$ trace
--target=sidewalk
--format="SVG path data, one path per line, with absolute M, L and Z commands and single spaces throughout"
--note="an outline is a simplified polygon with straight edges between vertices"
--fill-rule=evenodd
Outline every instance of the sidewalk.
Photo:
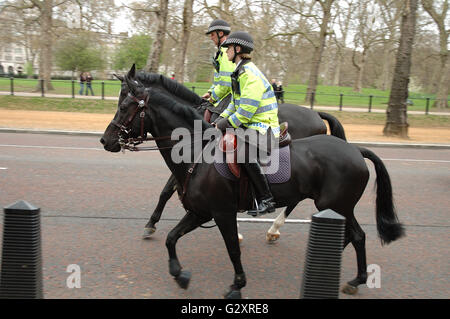
M 349 112 L 354 112 L 367 113 L 369 108 L 344 107 L 343 106 L 342 111 Z M 339 106 L 316 106 L 316 104 L 313 108 L 314 110 L 335 111 L 339 111 Z M 14 96 L 33 97 L 41 97 L 41 93 L 18 92 L 14 92 Z M 72 95 L 56 94 L 52 94 L 46 93 L 44 97 L 53 98 L 72 98 Z M 99 100 L 103 98 L 100 96 L 93 96 L 77 95 L 76 93 L 75 98 L 78 99 L 95 99 Z M 450 112 L 429 112 L 428 115 L 450 116 Z M 371 110 L 372 113 L 383 113 L 387 112 L 383 109 L 379 109 L 373 108 Z M 414 114 L 421 115 L 425 114 L 425 111 L 408 111 L 408 114 Z M 118 97 L 105 96 L 104 99 L 107 100 L 117 101 Z M 0 91 L 0 95 L 11 95 L 11 93 L 6 91 Z
M 100 137 L 112 119 L 114 114 L 79 113 L 73 112 L 63 112 L 18 110 L 8 110 L 0 109 L 0 133 L 27 133 L 50 134 L 93 136 Z M 383 125 L 370 125 L 344 124 L 344 127 L 348 141 L 354 144 L 371 147 L 407 147 L 437 149 L 450 149 L 450 128 L 410 128 L 409 133 L 410 140 L 384 137 L 382 133 Z

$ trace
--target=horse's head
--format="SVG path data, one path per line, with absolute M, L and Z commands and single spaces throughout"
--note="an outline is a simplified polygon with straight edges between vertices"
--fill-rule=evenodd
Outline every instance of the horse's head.
M 136 73 L 135 66 L 134 64 L 125 77 L 117 76 L 122 82 L 122 86 L 119 98 L 118 108 L 113 119 L 106 129 L 100 141 L 104 146 L 105 149 L 112 152 L 117 152 L 121 150 L 120 139 L 136 138 L 140 136 L 144 138 L 147 131 L 144 127 L 144 117 L 147 116 L 149 95 L 149 91 L 136 79 Z

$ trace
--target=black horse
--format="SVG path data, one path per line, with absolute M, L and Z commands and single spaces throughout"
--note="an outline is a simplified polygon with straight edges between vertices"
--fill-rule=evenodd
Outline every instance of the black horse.
M 230 298 L 242 297 L 240 291 L 246 284 L 246 278 L 241 262 L 236 220 L 239 198 L 239 183 L 222 177 L 216 170 L 213 164 L 203 163 L 177 163 L 172 159 L 171 150 L 178 142 L 170 139 L 172 132 L 181 127 L 192 133 L 194 129 L 194 120 L 201 121 L 203 131 L 212 127 L 191 107 L 180 103 L 171 95 L 161 90 L 145 87 L 135 79 L 134 68 L 124 77 L 131 92 L 120 104 L 112 122 L 107 127 L 101 141 L 105 149 L 112 152 L 121 151 L 120 136 L 137 137 L 143 130 L 152 134 L 163 158 L 173 174 L 183 187 L 182 201 L 187 213 L 168 235 L 166 241 L 169 257 L 169 271 L 181 288 L 187 288 L 191 277 L 189 272 L 183 270 L 176 254 L 176 244 L 179 238 L 214 218 L 224 240 L 235 271 L 234 281 L 225 297 Z M 290 211 L 301 201 L 307 198 L 312 198 L 318 210 L 331 209 L 343 215 L 346 219 L 344 248 L 350 241 L 356 250 L 358 272 L 356 278 L 347 283 L 353 288 L 366 283 L 367 278 L 365 246 L 365 234 L 354 217 L 354 208 L 365 190 L 369 177 L 369 172 L 364 157 L 374 162 L 377 178 L 376 217 L 377 229 L 382 243 L 389 243 L 401 237 L 404 233 L 403 227 L 399 222 L 394 208 L 390 178 L 382 161 L 372 151 L 351 145 L 336 137 L 325 135 L 317 135 L 307 138 L 295 140 L 290 144 L 291 178 L 287 183 L 270 185 L 277 207 L 287 207 Z M 136 116 L 139 112 L 143 116 L 143 120 Z M 250 198 L 247 207 L 252 207 Z
M 341 123 L 333 116 L 324 112 L 317 112 L 307 108 L 292 104 L 283 104 L 279 106 L 279 117 L 280 123 L 287 122 L 289 129 L 289 133 L 292 139 L 297 139 L 315 135 L 327 133 L 327 127 L 323 121 L 326 120 L 330 128 L 330 134 L 340 138 L 346 140 L 345 132 Z M 156 88 L 170 94 L 177 102 L 189 105 L 196 109 L 204 102 L 199 96 L 176 81 L 159 74 L 153 73 L 140 72 L 136 74 L 136 79 L 146 87 Z M 179 186 L 175 177 L 171 174 L 159 197 L 159 200 L 149 220 L 145 226 L 143 238 L 145 239 L 150 238 L 156 230 L 156 225 L 159 221 L 165 206 L 167 202 L 172 196 Z M 121 82 L 121 90 L 118 104 L 120 105 L 130 91 L 123 76 L 115 75 Z M 221 109 L 215 110 L 216 114 L 220 114 L 227 105 L 222 103 Z M 287 218 L 286 211 L 279 218 Z M 269 235 L 274 239 L 275 234 Z M 272 232 L 278 232 L 278 228 Z

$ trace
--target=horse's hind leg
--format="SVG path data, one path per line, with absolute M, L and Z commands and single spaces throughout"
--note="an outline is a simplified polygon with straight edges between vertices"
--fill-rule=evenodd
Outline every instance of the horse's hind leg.
M 158 203 L 150 219 L 146 225 L 144 230 L 143 239 L 147 239 L 151 237 L 151 236 L 156 230 L 155 224 L 160 220 L 163 210 L 167 202 L 171 197 L 176 189 L 177 181 L 172 173 L 163 190 L 160 195 Z
M 346 225 L 346 242 L 343 244 L 346 245 L 351 241 L 356 253 L 357 262 L 357 266 L 358 270 L 356 278 L 350 281 L 343 287 L 342 292 L 349 294 L 355 294 L 358 290 L 358 285 L 365 284 L 367 280 L 367 266 L 365 246 L 365 234 L 364 232 L 356 220 L 354 216 L 352 216 L 351 220 L 348 221 Z
M 179 222 L 169 233 L 166 240 L 166 246 L 168 250 L 169 256 L 169 271 L 176 281 L 181 288 L 186 289 L 188 287 L 191 275 L 189 271 L 183 271 L 177 256 L 176 251 L 176 244 L 179 238 L 206 222 L 211 220 L 211 217 L 207 218 L 204 218 L 192 213 L 192 212 L 187 211 L 186 215 Z
M 241 262 L 241 255 L 238 237 L 237 225 L 236 220 L 236 213 L 234 214 L 218 214 L 213 217 L 220 231 L 225 242 L 228 253 L 234 268 L 235 274 L 234 282 L 230 287 L 230 291 L 225 294 L 225 298 L 230 299 L 236 299 L 241 298 L 241 294 L 240 290 L 246 285 L 246 278 Z
M 280 236 L 280 234 L 279 230 L 284 224 L 286 219 L 292 211 L 296 206 L 297 204 L 290 206 L 284 208 L 283 210 L 274 221 L 272 225 L 269 229 L 266 234 L 266 240 L 268 243 L 272 243 L 278 240 Z

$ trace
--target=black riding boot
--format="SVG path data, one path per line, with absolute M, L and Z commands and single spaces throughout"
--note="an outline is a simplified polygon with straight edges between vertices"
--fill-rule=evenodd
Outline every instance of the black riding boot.
M 245 163 L 244 166 L 247 173 L 255 188 L 257 200 L 257 205 L 256 209 L 246 212 L 250 215 L 254 216 L 275 212 L 275 205 L 273 201 L 274 200 L 269 187 L 266 176 L 263 173 L 258 162 L 252 163 Z

